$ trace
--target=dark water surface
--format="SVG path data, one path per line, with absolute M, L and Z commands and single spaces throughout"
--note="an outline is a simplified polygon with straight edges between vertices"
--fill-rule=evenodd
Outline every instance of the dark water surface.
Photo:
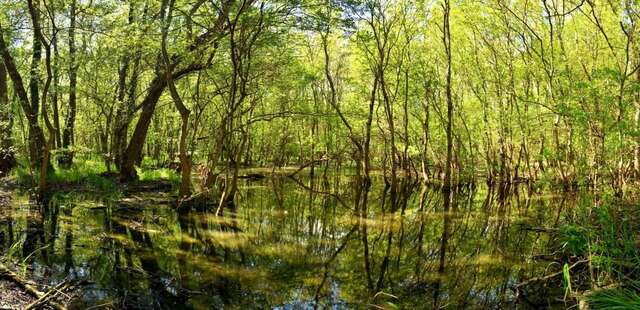
M 0 251 L 17 265 L 24 263 L 28 276 L 50 284 L 69 279 L 87 279 L 91 283 L 83 287 L 77 308 L 104 305 L 110 308 L 175 309 L 328 309 L 531 308 L 538 306 L 564 307 L 555 297 L 562 287 L 538 288 L 517 300 L 511 286 L 526 279 L 548 273 L 550 263 L 532 258 L 547 253 L 550 241 L 548 234 L 526 228 L 558 226 L 575 203 L 573 197 L 531 192 L 525 187 L 512 189 L 507 196 L 485 186 L 463 189 L 453 194 L 453 202 L 447 208 L 442 190 L 405 184 L 394 190 L 382 187 L 382 182 L 375 182 L 369 191 L 359 191 L 351 178 L 343 177 L 324 181 L 320 179 L 296 181 L 278 178 L 243 182 L 234 208 L 224 210 L 223 217 L 199 210 L 181 217 L 155 193 L 132 195 L 119 202 L 87 194 L 57 195 L 46 208 L 30 205 L 23 196 L 14 195 L 11 210 L 2 210 L 0 217 Z

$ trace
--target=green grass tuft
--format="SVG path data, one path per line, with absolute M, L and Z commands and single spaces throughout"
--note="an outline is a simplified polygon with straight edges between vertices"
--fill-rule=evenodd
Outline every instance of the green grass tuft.
M 574 255 L 586 255 L 588 248 L 588 242 L 589 232 L 586 228 L 573 224 L 569 224 L 564 226 L 560 228 L 560 237 L 564 248 L 570 253 Z
M 640 309 L 640 295 L 633 291 L 626 289 L 610 289 L 608 290 L 602 290 L 588 296 L 587 301 L 592 309 L 614 310 L 631 309 Z
M 97 156 L 83 155 L 85 156 L 76 156 L 73 163 L 69 169 L 65 169 L 58 167 L 54 159 L 54 169 L 47 177 L 49 185 L 52 186 L 59 184 L 77 185 L 103 192 L 117 192 L 118 188 L 114 181 L 102 175 L 107 169 L 102 159 Z M 25 158 L 21 158 L 17 167 L 13 169 L 12 174 L 16 179 L 18 183 L 24 186 L 31 186 L 37 184 L 38 177 L 37 173 L 30 171 L 29 163 Z
M 180 177 L 176 171 L 171 169 L 165 168 L 160 168 L 158 169 L 138 169 L 139 180 L 143 182 L 154 181 L 168 181 L 174 184 L 178 184 L 180 181 Z

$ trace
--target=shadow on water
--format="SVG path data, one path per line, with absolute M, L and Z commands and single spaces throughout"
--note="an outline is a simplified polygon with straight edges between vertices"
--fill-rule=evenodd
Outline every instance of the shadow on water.
M 223 216 L 201 211 L 178 215 L 170 206 L 145 203 L 153 200 L 138 196 L 134 203 L 128 200 L 111 201 L 82 194 L 58 195 L 46 206 L 31 205 L 20 197 L 15 197 L 13 207 L 0 213 L 0 250 L 17 265 L 24 266 L 31 276 L 45 283 L 55 284 L 66 279 L 84 279 L 88 281 L 74 307 L 81 308 L 103 304 L 112 308 L 174 309 L 249 308 L 300 309 L 330 308 L 339 309 L 371 307 L 456 308 L 501 308 L 550 306 L 560 288 L 547 288 L 525 302 L 518 300 L 510 289 L 517 282 L 544 273 L 547 264 L 531 258 L 545 252 L 549 237 L 544 233 L 527 230 L 524 226 L 547 226 L 551 223 L 561 224 L 566 210 L 575 202 L 575 198 L 549 194 L 535 194 L 525 187 L 502 189 L 482 187 L 464 187 L 448 193 L 440 189 L 407 182 L 387 187 L 379 179 L 371 185 L 362 184 L 355 178 L 344 178 L 295 180 L 276 178 L 243 182 L 233 205 L 225 209 Z

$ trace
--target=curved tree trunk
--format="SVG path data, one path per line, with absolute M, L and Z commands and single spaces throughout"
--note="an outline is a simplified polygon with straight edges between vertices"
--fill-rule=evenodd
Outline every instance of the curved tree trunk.
M 27 119 L 29 130 L 29 153 L 31 166 L 35 168 L 40 166 L 44 151 L 45 139 L 42 129 L 38 122 L 38 117 L 39 111 L 38 106 L 38 102 L 31 103 L 21 76 L 17 68 L 14 60 L 9 51 L 4 39 L 2 26 L 0 24 L 0 53 L 4 61 L 5 67 L 13 83 L 15 93 L 19 99 L 20 104 Z M 40 41 L 36 38 L 34 41 L 34 56 L 39 56 L 35 53 L 38 49 L 38 45 L 40 51 L 41 47 Z M 32 78 L 31 86 L 35 85 L 36 95 L 33 99 L 38 99 L 37 92 L 37 84 L 38 80 Z
M 151 83 L 147 94 L 142 103 L 142 110 L 130 141 L 123 155 L 120 170 L 120 177 L 121 181 L 133 181 L 137 179 L 137 174 L 135 168 L 136 161 L 141 157 L 149 126 L 158 101 L 166 85 L 166 79 L 160 75 L 157 74 Z
M 181 116 L 181 128 L 179 146 L 179 154 L 181 173 L 181 182 L 179 190 L 179 199 L 188 198 L 191 194 L 191 158 L 189 155 L 187 141 L 189 133 L 189 117 L 191 112 L 185 105 L 178 92 L 170 72 L 170 61 L 167 49 L 167 38 L 169 27 L 171 23 L 171 19 L 174 0 L 162 0 L 164 22 L 162 30 L 162 41 L 161 46 L 163 58 L 165 65 L 165 70 L 167 82 L 169 87 L 170 93 L 175 105 Z M 167 12 L 165 17 L 164 12 Z
M 167 73 L 160 69 L 162 63 L 158 63 L 158 67 L 155 76 L 150 84 L 148 88 L 147 94 L 141 104 L 142 110 L 130 141 L 123 155 L 120 170 L 120 181 L 133 181 L 137 179 L 137 174 L 135 170 L 135 164 L 141 157 L 149 126 L 158 101 L 167 84 L 166 74 L 171 74 L 172 79 L 176 80 L 192 72 L 203 69 L 206 65 L 196 61 L 190 63 L 181 70 L 174 71 L 178 64 L 183 60 L 183 56 L 179 54 L 173 54 L 170 58 L 172 62 Z M 219 40 L 224 34 L 225 29 L 224 25 L 228 20 L 229 11 L 235 0 L 227 0 L 222 4 L 222 8 L 216 19 L 215 27 L 209 31 L 197 37 L 194 43 L 188 47 L 188 51 L 191 52 L 206 44 Z M 214 47 L 217 47 L 217 43 L 213 43 Z

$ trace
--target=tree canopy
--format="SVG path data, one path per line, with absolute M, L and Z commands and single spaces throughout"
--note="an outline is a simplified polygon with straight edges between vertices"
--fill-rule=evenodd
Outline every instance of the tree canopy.
M 546 179 L 568 186 L 583 184 L 603 187 L 603 180 L 621 194 L 627 182 L 640 176 L 640 98 L 638 88 L 640 57 L 637 38 L 638 4 L 634 1 L 379 1 L 259 1 L 255 0 L 193 1 L 122 1 L 32 0 L 1 2 L 2 67 L 0 81 L 3 149 L 30 156 L 33 167 L 48 167 L 50 151 L 62 168 L 70 163 L 77 152 L 101 153 L 108 167 L 118 170 L 122 181 L 136 180 L 136 167 L 145 157 L 164 167 L 180 161 L 185 185 L 180 196 L 192 195 L 191 174 L 201 173 L 202 189 L 213 188 L 213 174 L 233 175 L 241 166 L 351 167 L 366 180 L 371 170 L 381 169 L 391 184 L 399 174 L 431 181 L 450 178 L 453 185 L 479 176 L 493 182 Z

